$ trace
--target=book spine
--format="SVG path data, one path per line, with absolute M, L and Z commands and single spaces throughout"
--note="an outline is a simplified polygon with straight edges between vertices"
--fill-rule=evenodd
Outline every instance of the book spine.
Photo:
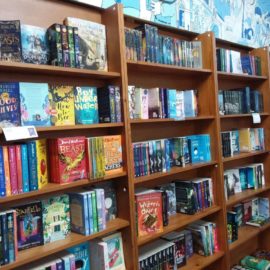
M 115 103 L 115 87 L 113 86 L 109 86 L 109 93 L 110 107 L 111 121 L 112 123 L 116 122 L 116 118 Z
M 35 142 L 31 142 L 27 144 L 29 168 L 29 183 L 30 191 L 38 190 L 38 180 L 37 163 L 37 159 L 36 146 Z
M 80 49 L 79 42 L 78 29 L 77 27 L 73 27 L 73 31 L 74 45 L 75 61 L 75 67 L 80 68 L 81 64 Z
M 93 227 L 94 233 L 98 232 L 98 222 L 97 211 L 97 207 L 96 194 L 97 193 L 93 192 L 91 194 L 92 203 L 93 217 Z
M 101 231 L 105 229 L 106 227 L 106 221 L 104 217 L 105 209 L 103 207 L 105 203 L 103 203 L 104 199 L 104 190 L 102 189 L 95 189 L 96 195 L 97 214 L 98 224 L 98 231 Z
M 23 192 L 29 192 L 29 176 L 28 161 L 27 146 L 24 144 L 22 144 L 21 147 L 21 152 L 22 170 L 22 178 L 23 188 Z
M 21 149 L 20 145 L 15 145 L 16 157 L 16 161 L 17 175 L 18 191 L 18 193 L 22 193 L 23 191 L 22 174 L 22 164 L 21 153 Z
M 76 270 L 75 259 L 75 255 L 74 254 L 70 254 L 69 258 L 70 262 L 70 270 Z
M 14 262 L 16 258 L 15 247 L 14 229 L 14 223 L 15 223 L 13 211 L 6 213 L 7 220 L 7 224 L 8 244 L 8 249 L 9 263 Z
M 88 208 L 89 214 L 88 212 L 89 220 L 89 224 L 90 234 L 93 234 L 94 232 L 94 228 L 93 213 L 92 197 L 91 193 L 93 192 L 88 192 L 87 194 L 88 204 Z
M 16 155 L 15 146 L 8 146 L 9 158 L 9 167 L 13 169 L 10 170 L 10 177 L 11 187 L 11 191 L 12 195 L 14 195 L 18 194 L 18 186 L 17 177 L 16 160 Z
M 4 260 L 4 264 L 8 264 L 9 262 L 9 242 L 8 235 L 7 214 L 5 213 L 2 215 L 0 215 L 1 219 L 2 233 L 3 233 L 2 238 L 3 236 L 3 248 Z
M 121 99 L 120 88 L 117 86 L 115 86 L 115 108 L 116 122 L 120 122 L 122 121 L 121 112 Z
M 8 147 L 6 146 L 1 147 L 3 148 L 3 156 L 4 164 L 5 178 L 6 192 L 6 196 L 10 196 L 11 194 L 11 190 L 10 173 L 9 162 L 8 151 Z
M 63 66 L 63 58 L 62 49 L 61 30 L 61 25 L 59 24 L 55 24 L 52 29 L 49 29 L 49 43 L 50 43 L 51 65 L 62 66 Z
M 67 26 L 68 40 L 69 53 L 70 63 L 70 67 L 74 67 L 76 66 L 75 59 L 75 55 L 74 40 L 73 27 L 69 26 Z
M 65 67 L 70 67 L 70 56 L 69 51 L 68 36 L 67 27 L 65 25 L 61 25 L 61 31 L 62 45 L 63 61 L 64 68 Z
M 6 191 L 5 174 L 4 157 L 3 152 L 3 148 L 4 147 L 0 146 L 0 197 L 5 197 L 6 195 Z

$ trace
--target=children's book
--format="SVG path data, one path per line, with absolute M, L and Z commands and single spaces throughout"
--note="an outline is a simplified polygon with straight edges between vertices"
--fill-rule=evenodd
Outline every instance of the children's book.
M 68 249 L 69 252 L 75 255 L 75 269 L 86 270 L 90 270 L 89 259 L 89 242 L 86 242 L 75 246 Z

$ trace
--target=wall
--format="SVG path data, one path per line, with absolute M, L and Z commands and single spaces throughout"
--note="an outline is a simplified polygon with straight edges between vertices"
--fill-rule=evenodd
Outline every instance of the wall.
M 161 23 L 166 24 L 200 33 L 210 30 L 214 32 L 217 37 L 239 43 L 255 47 L 259 47 L 270 44 L 270 0 L 76 0 L 78 1 L 105 8 L 117 2 L 124 4 L 124 13 L 132 16 L 139 17 Z

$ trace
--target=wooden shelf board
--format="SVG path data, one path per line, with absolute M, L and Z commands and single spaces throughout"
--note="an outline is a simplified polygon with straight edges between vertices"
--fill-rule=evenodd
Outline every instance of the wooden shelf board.
M 210 256 L 204 257 L 206 256 L 201 256 L 197 254 L 195 254 L 189 259 L 188 260 L 186 265 L 180 268 L 182 270 L 200 270 L 205 268 L 224 256 L 225 253 L 223 251 L 219 251 L 214 254 Z
M 203 218 L 214 213 L 218 212 L 221 208 L 218 206 L 213 206 L 211 207 L 206 209 L 200 212 L 193 215 L 179 214 L 174 215 L 169 218 L 169 225 L 164 227 L 164 228 L 163 232 L 153 234 L 142 237 L 139 237 L 137 242 L 138 246 L 140 246 L 152 241 L 168 233 L 173 231 L 184 227 L 193 222 Z
M 230 157 L 223 158 L 223 161 L 224 163 L 232 161 L 241 159 L 254 156 L 265 154 L 270 152 L 267 150 L 263 150 L 261 151 L 255 151 L 243 153 L 241 153 L 237 155 Z
M 140 71 L 147 72 L 153 72 L 165 74 L 178 74 L 189 75 L 210 74 L 213 72 L 209 69 L 202 69 L 196 68 L 182 67 L 171 65 L 147 62 L 139 61 L 135 61 L 129 60 L 127 61 L 128 69 L 132 69 L 136 70 L 136 72 Z
M 184 167 L 174 167 L 168 172 L 164 172 L 156 173 L 140 177 L 133 178 L 134 183 L 135 185 L 138 184 L 156 179 L 162 177 L 164 177 L 177 174 L 180 173 L 205 167 L 210 166 L 216 165 L 218 163 L 215 161 L 211 161 L 211 162 L 195 164 L 191 165 L 187 165 Z
M 213 116 L 198 116 L 196 117 L 188 117 L 184 119 L 180 120 L 178 120 L 170 118 L 166 118 L 150 119 L 134 119 L 130 120 L 130 123 L 133 124 L 141 124 L 156 123 L 163 122 L 161 123 L 171 122 L 175 122 L 192 121 L 207 120 L 211 120 L 216 118 Z
M 232 251 L 236 248 L 245 243 L 249 240 L 253 238 L 259 234 L 260 230 L 260 229 L 253 226 L 249 226 L 247 225 L 239 228 L 238 233 L 238 240 L 235 241 L 229 245 L 229 250 Z
M 80 180 L 70 183 L 64 184 L 60 184 L 50 183 L 41 189 L 40 190 L 23 193 L 0 198 L 0 204 L 7 203 L 14 201 L 22 200 L 22 199 L 39 197 L 39 196 L 62 191 L 64 192 L 69 189 L 81 187 L 89 185 L 101 183 L 101 182 L 120 177 L 126 176 L 126 172 L 121 172 L 121 173 L 106 175 L 104 178 L 95 180 L 84 179 Z
M 241 202 L 242 201 L 258 195 L 263 192 L 270 190 L 270 186 L 264 186 L 264 187 L 256 189 L 251 189 L 245 190 L 240 193 L 238 193 L 230 197 L 228 201 L 226 203 L 227 208 L 231 207 L 236 204 Z
M 76 68 L 62 67 L 47 65 L 41 65 L 24 63 L 16 62 L 10 62 L 0 61 L 0 71 L 9 72 L 14 72 L 39 74 L 56 76 L 59 75 L 68 77 L 72 76 L 75 77 L 99 79 L 110 79 L 120 77 L 120 73 L 116 72 L 99 71 L 95 70 L 83 69 Z
M 220 115 L 220 119 L 224 119 L 237 118 L 250 117 L 251 119 L 252 115 L 253 114 L 233 114 L 231 115 Z M 261 117 L 268 116 L 269 116 L 269 113 L 259 113 Z
M 218 76 L 218 79 L 234 79 L 246 81 L 261 80 L 267 80 L 267 76 L 262 76 L 250 75 L 238 73 L 231 73 L 219 71 L 217 72 Z
M 96 238 L 101 237 L 107 234 L 124 228 L 129 226 L 129 222 L 122 219 L 118 218 L 107 223 L 107 228 L 100 232 L 87 236 L 82 235 L 74 233 L 71 233 L 66 239 L 53 242 L 54 243 L 47 244 L 22 251 L 18 253 L 18 257 L 16 262 L 7 265 L 1 266 L 1 270 L 6 270 L 15 268 L 50 255 L 87 241 L 92 240 Z

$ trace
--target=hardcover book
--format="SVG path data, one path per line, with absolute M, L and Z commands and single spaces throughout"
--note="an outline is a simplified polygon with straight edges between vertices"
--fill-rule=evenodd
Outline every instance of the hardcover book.
M 0 21 L 0 59 L 3 61 L 21 62 L 21 35 L 20 22 L 19 20 L 16 20 L 12 21 Z
M 42 215 L 42 211 L 41 202 L 34 202 L 24 205 L 18 206 L 15 208 L 17 215 L 17 227 L 18 249 L 19 251 L 25 249 L 31 248 L 35 246 L 43 245 L 43 234 Z
M 91 124 L 98 123 L 98 106 L 97 91 L 96 87 L 93 87 L 83 86 L 81 87 L 75 87 L 75 91 L 74 96 L 75 100 L 74 104 L 75 108 L 75 123 L 78 124 Z
M 21 122 L 20 117 L 20 107 L 19 88 L 19 84 L 15 82 L 16 83 L 0 83 L 0 126 L 3 127 L 20 126 Z
M 59 240 L 63 240 L 69 235 L 70 231 L 70 210 L 69 199 L 68 195 L 64 195 L 56 196 L 46 199 L 42 201 L 43 225 L 43 234 L 44 244 L 53 242 Z
M 48 83 L 19 83 L 20 91 L 20 100 L 21 120 L 21 124 L 24 126 L 30 125 L 39 126 L 51 126 L 50 119 L 50 111 L 49 92 Z
M 65 24 L 69 26 L 76 27 L 78 28 L 79 43 L 80 49 L 81 64 L 80 68 L 90 69 L 97 70 L 102 70 L 107 71 L 107 61 L 106 38 L 106 29 L 104 25 L 90 21 L 74 18 L 69 17 L 65 19 Z
M 90 269 L 89 260 L 89 242 L 86 242 L 75 246 L 68 249 L 67 250 L 71 253 L 75 255 L 75 269 L 85 270 L 89 270 Z
M 51 124 L 55 126 L 68 125 L 73 125 L 75 124 L 74 103 L 74 90 L 73 86 L 51 86 L 49 90 L 49 100 L 51 108 Z
M 40 64 L 47 64 L 48 62 L 49 55 L 49 51 L 46 32 L 47 30 L 44 28 L 39 27 L 30 25 L 21 25 L 21 33 L 22 51 L 22 55 L 23 61 L 27 63 Z

